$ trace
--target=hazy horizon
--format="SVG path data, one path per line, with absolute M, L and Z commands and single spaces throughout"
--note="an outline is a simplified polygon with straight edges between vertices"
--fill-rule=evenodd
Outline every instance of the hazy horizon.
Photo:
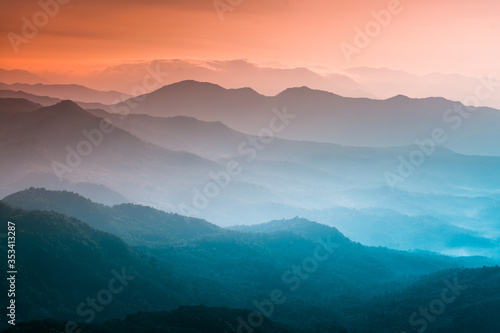
M 350 67 L 392 68 L 420 75 L 436 72 L 474 76 L 500 75 L 497 63 L 500 53 L 494 42 L 498 36 L 500 4 L 495 0 L 465 1 L 443 1 L 436 3 L 400 0 L 394 1 L 378 0 L 368 3 L 358 0 L 349 2 L 320 0 L 307 3 L 292 0 L 252 1 L 235 1 L 232 6 L 214 8 L 217 2 L 198 1 L 187 4 L 176 1 L 146 1 L 139 4 L 127 2 L 127 7 L 116 7 L 124 2 L 105 1 L 65 1 L 58 3 L 57 10 L 48 5 L 44 9 L 38 2 L 22 1 L 2 5 L 10 9 L 2 11 L 0 29 L 2 33 L 0 65 L 8 69 L 23 69 L 39 73 L 52 72 L 83 74 L 121 64 L 160 59 L 195 59 L 205 61 L 216 60 L 246 59 L 259 65 L 291 68 L 302 67 L 321 72 L 338 72 Z M 370 34 L 367 45 L 356 45 L 357 28 Z M 361 51 L 347 58 L 341 48 L 342 42 L 357 47 Z M 24 28 L 27 20 L 35 31 Z M 479 53 L 482 61 L 473 61 Z M 380 22 L 377 29 L 371 22 Z M 41 11 L 49 14 L 35 16 Z

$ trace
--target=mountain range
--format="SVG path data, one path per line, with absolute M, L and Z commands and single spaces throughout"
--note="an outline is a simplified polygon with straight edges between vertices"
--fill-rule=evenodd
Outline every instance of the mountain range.
M 12 85 L 0 84 L 0 98 L 25 98 L 45 106 L 52 105 L 61 99 L 73 99 L 82 107 L 88 109 L 102 109 L 109 112 L 143 114 L 162 117 L 189 116 L 205 121 L 221 121 L 235 130 L 255 135 L 268 126 L 273 116 L 273 108 L 290 115 L 286 128 L 273 134 L 278 137 L 295 140 L 325 142 L 350 146 L 382 147 L 408 145 L 433 139 L 434 130 L 441 130 L 442 142 L 434 142 L 457 152 L 472 155 L 500 155 L 498 147 L 494 145 L 499 121 L 499 111 L 488 107 L 474 107 L 463 105 L 460 101 L 468 102 L 464 98 L 455 101 L 438 98 L 411 99 L 400 95 L 384 100 L 342 97 L 335 94 L 303 87 L 289 88 L 274 96 L 264 96 L 249 88 L 225 89 L 217 85 L 193 81 L 181 81 L 161 88 L 153 92 L 127 99 L 130 95 L 111 91 L 107 92 L 93 90 L 77 85 L 36 85 L 18 84 Z M 468 133 L 477 133 L 472 138 Z
M 419 75 L 399 70 L 387 68 L 353 67 L 335 71 L 320 67 L 314 68 L 288 68 L 278 63 L 256 64 L 244 59 L 224 60 L 212 60 L 165 59 L 146 62 L 120 64 L 96 71 L 86 76 L 61 75 L 60 73 L 51 73 L 50 77 L 55 82 L 64 82 L 77 83 L 103 91 L 116 90 L 135 96 L 134 90 L 142 86 L 144 78 L 151 70 L 163 73 L 162 85 L 168 85 L 189 79 L 204 82 L 211 82 L 229 89 L 249 87 L 266 96 L 273 96 L 291 87 L 307 86 L 313 89 L 326 91 L 347 97 L 385 99 L 401 94 L 414 98 L 423 98 L 434 96 L 462 102 L 475 95 L 479 85 L 483 86 L 485 82 L 490 82 L 487 98 L 482 98 L 480 105 L 500 109 L 500 92 L 497 81 L 490 71 L 481 77 L 433 72 Z M 49 84 L 48 80 L 30 72 L 15 70 L 11 71 L 0 70 L 0 81 L 7 83 Z
M 28 100 L 35 103 L 39 104 L 42 106 L 51 106 L 63 101 L 63 99 L 46 96 L 41 96 L 28 93 L 23 91 L 5 90 L 0 90 L 0 98 L 21 99 Z M 105 110 L 109 110 L 109 106 L 104 104 L 91 102 L 90 103 L 75 101 L 79 106 L 86 109 L 90 109 L 97 108 Z
M 46 96 L 63 100 L 67 100 L 70 99 L 82 102 L 89 103 L 114 104 L 118 100 L 120 100 L 131 96 L 117 91 L 102 91 L 91 89 L 81 85 L 73 84 L 43 84 L 39 83 L 35 84 L 19 83 L 8 84 L 4 83 L 0 83 L 0 90 L 20 91 L 29 94 L 41 96 Z
M 260 138 L 233 130 L 220 121 L 208 122 L 184 116 L 167 118 L 136 114 L 113 114 L 97 109 L 84 110 L 68 100 L 46 108 L 21 99 L 3 99 L 0 130 L 2 166 L 0 195 L 5 196 L 31 186 L 74 191 L 106 204 L 131 203 L 144 204 L 179 214 L 208 219 L 220 225 L 253 224 L 276 218 L 302 216 L 330 225 L 337 225 L 352 238 L 373 245 L 383 245 L 405 250 L 418 248 L 450 254 L 476 254 L 496 256 L 498 220 L 492 209 L 499 206 L 497 169 L 498 157 L 466 156 L 438 147 L 425 163 L 395 188 L 389 188 L 385 175 L 388 171 L 397 173 L 401 163 L 399 157 L 406 156 L 419 147 L 413 146 L 381 148 L 371 147 L 351 147 L 334 144 L 298 141 L 275 138 L 259 150 L 251 145 Z M 115 126 L 111 133 L 99 133 L 104 118 Z M 239 166 L 239 173 L 227 179 L 227 166 Z M 437 237 L 421 243 L 419 233 L 431 232 Z M 77 153 L 78 148 L 91 150 L 87 157 Z M 212 199 L 205 194 L 207 188 L 218 192 Z M 95 139 L 89 140 L 89 133 L 93 133 Z M 216 91 L 223 88 L 208 86 Z M 345 217 L 339 220 L 338 211 Z M 224 91 L 229 97 L 233 91 Z M 413 233 L 401 233 L 410 229 Z
M 334 318 L 339 326 L 359 325 L 359 314 L 373 307 L 373 303 L 391 307 L 389 299 L 412 298 L 423 285 L 436 284 L 436 279 L 424 275 L 448 269 L 455 270 L 441 273 L 443 280 L 466 275 L 460 282 L 465 282 L 474 277 L 478 283 L 494 286 L 499 276 L 498 269 L 492 268 L 487 275 L 476 269 L 461 271 L 467 267 L 493 266 L 496 262 L 483 257 L 453 258 L 425 252 L 407 252 L 378 247 L 367 247 L 349 240 L 336 229 L 303 219 L 274 221 L 250 228 L 221 229 L 205 221 L 183 218 L 139 206 L 120 206 L 108 207 L 91 202 L 71 192 L 54 192 L 38 189 L 30 189 L 11 196 L 0 202 L 0 219 L 16 222 L 17 243 L 26 245 L 19 247 L 18 257 L 24 258 L 18 269 L 26 272 L 17 283 L 20 293 L 16 299 L 23 305 L 21 321 L 52 319 L 74 320 L 80 323 L 98 323 L 138 311 L 170 311 L 178 306 L 204 304 L 208 306 L 253 309 L 256 303 L 265 301 L 273 289 L 279 288 L 285 292 L 287 301 L 275 308 L 271 319 L 296 327 L 307 328 L 311 322 L 331 322 Z M 120 273 L 127 277 L 123 290 L 102 314 L 98 312 L 81 314 L 85 307 L 76 310 L 88 295 L 93 295 L 107 285 L 108 280 Z M 129 232 L 124 241 L 114 235 L 94 229 L 89 224 L 99 229 L 107 229 L 111 219 L 120 227 L 111 231 L 122 234 Z M 164 242 L 152 242 L 143 235 L 147 226 L 158 231 L 157 238 L 164 238 Z M 385 316 L 396 323 L 404 322 L 404 309 L 397 317 Z M 358 316 L 352 317 L 347 314 L 353 306 L 358 307 Z M 63 210 L 83 218 L 79 219 L 57 212 Z M 11 205 L 38 208 L 34 210 L 17 209 Z M 368 316 L 367 323 L 380 320 L 375 316 Z M 353 299 L 349 304 L 344 304 L 347 298 Z M 186 242 L 171 241 L 185 238 Z M 303 267 L 301 272 L 292 267 Z M 61 325 L 54 322 L 47 325 Z
M 20 70 L 16 69 L 12 70 L 8 70 L 0 67 L 0 77 L 2 82 L 7 84 L 22 83 L 33 84 L 42 83 L 46 83 L 50 82 L 47 79 L 43 78 L 38 75 L 25 70 Z
M 293 332 L 297 333 L 356 332 L 497 332 L 498 328 L 500 262 L 500 152 L 497 145 L 500 110 L 484 107 L 473 108 L 441 97 L 415 99 L 400 95 L 382 100 L 338 95 L 324 90 L 290 86 L 266 96 L 251 88 L 224 88 L 217 84 L 192 80 L 176 82 L 139 96 L 119 92 L 139 79 L 143 63 L 103 71 L 102 86 L 122 76 L 122 85 L 112 89 L 95 90 L 78 85 L 31 84 L 40 78 L 23 73 L 28 84 L 0 84 L 0 221 L 6 231 L 8 221 L 15 224 L 17 326 L 0 325 L 4 332 L 147 332 Z M 375 81 L 381 75 L 412 81 L 406 73 L 361 68 L 349 70 L 346 76 L 321 76 L 311 71 L 259 68 L 247 62 L 192 63 L 154 62 L 157 70 L 176 69 L 171 78 L 182 77 L 182 69 L 210 79 L 215 71 L 241 71 L 253 85 L 264 85 L 251 79 L 254 72 L 283 83 L 283 76 L 293 83 L 300 76 L 322 88 L 337 83 L 352 92 L 364 94 L 356 75 Z M 410 91 L 423 82 L 446 82 L 451 78 L 430 74 L 404 87 Z M 13 246 L 0 236 L 0 252 L 11 253 Z M 6 291 L 13 286 L 4 278 L 0 287 Z M 222 82 L 232 75 L 219 75 Z M 135 85 L 135 92 L 148 90 Z
M 497 135 L 496 129 L 500 118 L 498 110 L 482 107 L 478 108 L 466 107 L 460 103 L 438 98 L 412 99 L 400 95 L 386 100 L 374 100 L 362 98 L 347 98 L 323 91 L 313 90 L 306 87 L 290 88 L 275 96 L 263 96 L 248 88 L 236 89 L 225 89 L 217 85 L 192 81 L 184 81 L 167 86 L 141 97 L 141 101 L 134 99 L 117 104 L 114 108 L 115 112 L 125 112 L 163 117 L 188 116 L 205 121 L 222 121 L 230 127 L 242 132 L 256 135 L 265 128 L 269 128 L 274 108 L 289 116 L 285 129 L 273 134 L 278 137 L 295 140 L 325 142 L 351 146 L 383 147 L 408 145 L 433 138 L 433 131 L 440 128 L 445 138 L 438 144 L 460 153 L 476 155 L 500 155 L 498 148 L 492 143 Z M 475 137 L 470 137 L 469 133 L 476 133 Z

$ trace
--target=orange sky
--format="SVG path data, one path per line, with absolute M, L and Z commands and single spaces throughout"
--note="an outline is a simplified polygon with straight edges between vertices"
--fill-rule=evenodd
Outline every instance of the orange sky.
M 2 10 L 0 16 L 1 41 L 0 67 L 11 69 L 26 69 L 34 72 L 69 71 L 80 73 L 112 65 L 142 60 L 179 58 L 200 59 L 245 59 L 257 63 L 278 62 L 286 67 L 305 66 L 314 70 L 322 66 L 334 71 L 357 66 L 387 67 L 419 74 L 431 72 L 458 73 L 469 75 L 500 75 L 500 0 L 400 0 L 401 13 L 392 15 L 392 22 L 372 39 L 369 45 L 347 62 L 339 46 L 343 42 L 352 44 L 356 27 L 362 28 L 373 19 L 369 12 L 387 9 L 389 2 L 399 0 L 345 0 L 341 1 L 323 0 L 222 0 L 221 3 L 237 3 L 232 10 L 224 13 L 222 21 L 214 8 L 212 0 L 146 0 L 142 1 L 122 0 L 58 0 L 68 4 L 59 5 L 59 12 L 48 19 L 48 23 L 39 27 L 35 36 L 18 45 L 19 52 L 15 52 L 7 34 L 12 33 L 22 37 L 23 17 L 33 23 L 33 15 L 40 14 L 41 8 L 38 1 L 16 0 L 0 0 Z M 57 0 L 41 0 L 49 3 Z M 43 13 L 37 17 L 43 20 Z

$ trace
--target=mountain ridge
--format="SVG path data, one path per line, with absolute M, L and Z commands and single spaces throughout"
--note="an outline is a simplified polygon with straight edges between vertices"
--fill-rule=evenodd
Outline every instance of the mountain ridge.
M 349 146 L 363 146 L 380 147 L 411 144 L 418 140 L 425 139 L 428 132 L 440 127 L 445 133 L 446 140 L 438 143 L 460 153 L 476 155 L 493 155 L 500 156 L 500 150 L 486 139 L 491 136 L 495 138 L 498 134 L 494 129 L 497 123 L 500 127 L 500 112 L 490 108 L 465 108 L 463 104 L 438 97 L 412 98 L 397 95 L 386 99 L 378 99 L 345 97 L 321 90 L 316 90 L 305 87 L 289 88 L 274 96 L 265 96 L 236 89 L 226 89 L 211 83 L 190 80 L 167 85 L 149 94 L 142 95 L 139 100 L 134 98 L 111 107 L 117 110 L 126 110 L 130 113 L 166 117 L 181 115 L 193 117 L 205 121 L 221 121 L 230 127 L 238 131 L 255 135 L 268 126 L 275 109 L 282 113 L 291 115 L 284 130 L 273 134 L 277 137 L 293 140 L 304 141 L 326 142 Z M 467 136 L 468 131 L 482 134 L 472 140 Z M 474 118 L 469 119 L 470 110 L 474 111 Z M 137 105 L 132 108 L 127 105 Z

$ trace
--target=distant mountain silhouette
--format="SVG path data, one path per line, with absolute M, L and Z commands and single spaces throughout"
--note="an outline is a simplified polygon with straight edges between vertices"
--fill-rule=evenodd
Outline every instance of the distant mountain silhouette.
M 430 138 L 435 128 L 441 128 L 447 136 L 442 145 L 457 152 L 476 155 L 500 155 L 499 147 L 493 143 L 499 134 L 496 130 L 500 125 L 500 111 L 488 108 L 479 108 L 471 111 L 463 109 L 464 105 L 441 98 L 412 99 L 401 96 L 384 100 L 374 100 L 363 98 L 347 98 L 324 91 L 313 90 L 306 87 L 290 88 L 275 96 L 269 97 L 261 95 L 250 89 L 225 89 L 214 84 L 191 81 L 183 81 L 164 87 L 142 97 L 143 101 L 132 100 L 128 103 L 139 103 L 131 109 L 126 102 L 117 104 L 114 110 L 126 110 L 131 113 L 165 117 L 184 115 L 207 121 L 220 121 L 232 128 L 245 133 L 254 134 L 267 127 L 274 115 L 272 111 L 275 108 L 281 111 L 286 108 L 288 114 L 295 116 L 284 129 L 275 135 L 283 138 L 295 140 L 327 142 L 350 146 L 361 146 L 382 147 L 407 145 Z M 476 133 L 472 138 L 468 133 Z
M 348 147 L 332 144 L 275 139 L 262 150 L 251 149 L 250 139 L 259 139 L 231 129 L 220 122 L 205 122 L 186 117 L 165 118 L 131 114 L 125 117 L 96 110 L 84 110 L 70 101 L 31 112 L 0 113 L 1 170 L 0 195 L 5 196 L 30 187 L 44 187 L 51 190 L 67 190 L 79 193 L 95 201 L 110 205 L 129 202 L 149 205 L 157 209 L 205 219 L 222 226 L 261 223 L 268 220 L 302 216 L 330 225 L 334 225 L 354 239 L 372 245 L 385 245 L 404 250 L 417 248 L 457 255 L 494 255 L 499 236 L 495 232 L 494 214 L 488 214 L 480 228 L 471 212 L 480 212 L 499 203 L 487 194 L 500 186 L 499 170 L 500 160 L 495 157 L 465 156 L 439 147 L 398 189 L 390 189 L 384 176 L 386 171 L 398 172 L 400 156 L 407 157 L 417 146 L 381 148 Z M 64 169 L 69 148 L 75 151 L 80 142 L 90 140 L 82 133 L 98 130 L 104 117 L 117 126 L 112 133 L 103 135 L 101 144 L 92 146 L 92 154 L 82 157 L 76 168 Z M 239 163 L 242 171 L 227 182 L 226 167 L 230 161 Z M 211 199 L 204 194 L 207 186 L 217 186 L 218 195 Z M 385 209 L 381 214 L 359 210 L 373 207 Z M 325 95 L 334 100 L 341 97 L 322 92 L 314 92 L 320 97 Z M 308 96 L 310 89 L 296 88 Z M 339 208 L 352 207 L 347 213 Z M 214 91 L 225 91 L 210 85 Z M 60 181 L 55 171 L 62 172 Z M 405 96 L 393 99 L 405 101 Z M 241 92 L 254 96 L 255 92 Z M 483 232 L 491 234 L 487 239 Z M 428 232 L 431 236 L 422 238 Z M 98 134 L 95 140 L 101 141 Z
M 200 61 L 170 60 L 111 67 L 82 79 L 95 88 L 118 82 L 114 89 L 128 91 L 142 82 L 145 64 L 161 70 L 167 85 L 137 98 L 114 91 L 100 91 L 77 85 L 0 83 L 0 249 L 0 253 L 16 256 L 16 307 L 16 327 L 0 321 L 2 333 L 56 332 L 107 333 L 121 332 L 223 333 L 387 333 L 391 332 L 480 333 L 499 332 L 500 288 L 500 131 L 500 110 L 485 107 L 471 108 L 428 92 L 447 91 L 446 97 L 477 91 L 474 79 L 458 75 L 431 74 L 420 76 L 387 69 L 357 68 L 342 74 L 317 74 L 305 68 L 277 69 L 241 61 Z M 26 82 L 43 79 L 29 72 L 0 70 L 9 81 L 14 74 Z M 363 85 L 376 95 L 397 90 L 382 100 L 348 97 L 366 94 Z M 0 290 L 13 288 L 12 278 L 0 279 Z M 262 88 L 277 90 L 263 95 Z
M 45 96 L 41 96 L 27 93 L 22 91 L 4 90 L 0 90 L 0 98 L 20 98 L 28 100 L 39 104 L 43 106 L 49 106 L 54 105 L 62 101 L 62 99 Z M 104 104 L 98 103 L 88 103 L 75 101 L 76 104 L 85 109 L 90 108 L 98 108 L 109 111 L 109 106 Z
M 102 91 L 91 89 L 81 85 L 73 84 L 34 84 L 16 83 L 12 84 L 0 83 L 0 90 L 4 90 L 23 91 L 23 92 L 35 95 L 44 96 L 65 100 L 69 99 L 89 103 L 94 103 L 111 104 L 127 96 L 127 94 L 115 91 Z
M 349 242 L 347 238 L 334 227 L 329 227 L 325 225 L 310 221 L 306 219 L 297 217 L 286 221 L 285 219 L 272 221 L 266 223 L 251 225 L 245 225 L 235 226 L 231 228 L 232 230 L 248 232 L 253 232 L 270 233 L 288 231 L 292 232 L 305 237 L 309 237 L 313 239 L 320 239 L 328 236 L 340 243 Z
M 189 153 L 170 151 L 143 141 L 127 132 L 117 128 L 110 133 L 102 133 L 103 120 L 88 113 L 73 102 L 64 101 L 53 106 L 42 108 L 36 111 L 19 115 L 0 114 L 1 121 L 0 128 L 4 133 L 1 138 L 2 146 L 0 153 L 6 162 L 1 164 L 1 189 L 4 195 L 32 186 L 43 186 L 55 189 L 61 182 L 58 176 L 68 182 L 87 182 L 104 185 L 113 190 L 134 201 L 146 200 L 143 193 L 139 194 L 130 182 L 133 178 L 137 184 L 148 182 L 167 189 L 171 196 L 177 197 L 176 192 L 184 188 L 192 181 L 193 186 L 207 177 L 214 163 Z M 167 192 L 162 198 L 157 198 L 158 192 L 151 189 L 148 194 L 158 202 L 169 203 Z M 83 151 L 83 155 L 77 152 L 82 141 L 87 142 L 85 147 L 90 153 Z M 93 133 L 93 139 L 89 139 L 89 133 Z
M 342 73 L 353 78 L 357 82 L 365 87 L 366 91 L 380 98 L 387 98 L 396 94 L 404 94 L 416 98 L 422 98 L 432 96 L 440 96 L 451 100 L 462 101 L 468 97 L 476 94 L 476 88 L 491 79 L 486 76 L 482 78 L 470 77 L 458 74 L 431 73 L 423 75 L 416 75 L 401 71 L 384 68 L 357 67 L 347 69 Z M 491 91 L 491 95 L 481 101 L 481 105 L 489 106 L 500 110 L 500 92 L 497 88 L 496 91 Z
M 269 231 L 264 233 L 234 232 L 213 233 L 176 244 L 167 241 L 152 243 L 143 238 L 138 219 L 144 217 L 143 224 L 156 228 L 160 225 L 151 224 L 152 211 L 147 207 L 117 206 L 115 213 L 120 211 L 129 220 L 124 219 L 137 233 L 131 232 L 129 239 L 138 246 L 133 248 L 117 237 L 94 229 L 84 222 L 49 210 L 54 208 L 78 211 L 94 223 L 99 223 L 98 213 L 106 213 L 105 209 L 82 198 L 63 192 L 54 193 L 38 190 L 31 190 L 17 195 L 27 197 L 36 207 L 48 209 L 30 211 L 14 208 L 0 201 L 0 218 L 5 226 L 8 221 L 15 221 L 18 246 L 19 270 L 24 272 L 17 280 L 20 321 L 49 318 L 82 321 L 88 316 L 79 316 L 75 309 L 83 302 L 105 288 L 116 272 L 135 276 L 104 312 L 94 312 L 97 322 L 140 311 L 170 310 L 177 306 L 199 304 L 251 309 L 255 307 L 253 300 L 265 300 L 274 289 L 281 288 L 288 301 L 276 307 L 272 319 L 295 325 L 313 320 L 310 315 L 315 310 L 314 320 L 322 322 L 331 320 L 331 314 L 326 308 L 333 305 L 340 313 L 354 304 L 362 309 L 365 302 L 388 293 L 400 293 L 423 275 L 450 268 L 477 267 L 494 264 L 486 258 L 452 258 L 429 253 L 396 251 L 385 248 L 367 247 L 344 238 L 337 230 L 302 219 L 275 221 L 261 227 Z M 173 216 L 156 212 L 160 222 L 171 223 Z M 171 228 L 171 238 L 182 238 L 183 228 Z M 351 297 L 356 300 L 344 305 L 343 300 Z M 1 242 L 0 249 L 6 251 L 6 242 Z M 3 280 L 0 285 L 6 288 L 7 281 Z M 52 197 L 52 202 L 45 200 Z
M 0 81 L 7 84 L 22 83 L 30 84 L 45 83 L 49 83 L 48 79 L 43 78 L 36 74 L 32 73 L 28 71 L 22 70 L 17 69 L 11 70 L 0 68 Z
M 111 207 L 95 203 L 75 193 L 64 191 L 50 191 L 43 189 L 31 188 L 5 197 L 2 201 L 23 209 L 53 211 L 77 218 L 87 223 L 94 228 L 114 234 L 132 244 L 140 245 L 163 244 L 189 241 L 196 238 L 222 232 L 222 229 L 203 220 L 166 213 L 149 207 L 129 204 L 122 204 Z
M 232 155 L 236 155 L 239 143 L 244 141 L 249 137 L 246 134 L 233 130 L 225 125 L 221 122 L 204 122 L 191 117 L 177 116 L 167 118 L 142 115 L 130 114 L 124 117 L 98 109 L 89 109 L 88 111 L 98 117 L 108 119 L 115 125 L 146 141 L 167 149 L 178 151 L 187 151 L 205 158 L 216 160 Z
M 168 59 L 141 63 L 119 64 L 94 73 L 86 78 L 75 78 L 84 84 L 101 90 L 116 89 L 127 92 L 143 84 L 144 75 L 147 75 L 146 68 L 169 74 L 162 78 L 161 86 L 185 80 L 193 80 L 205 82 L 211 82 L 226 88 L 250 87 L 264 95 L 274 95 L 291 86 L 306 85 L 313 88 L 334 92 L 343 96 L 360 97 L 366 97 L 370 95 L 365 88 L 350 77 L 342 73 L 335 73 L 324 76 L 304 67 L 290 68 L 278 68 L 272 65 L 258 65 L 242 59 L 222 61 L 212 60 L 205 61 L 184 59 Z
M 394 198 L 398 197 L 403 202 L 433 201 L 437 203 L 447 199 L 447 210 L 433 214 L 418 212 L 406 214 L 390 209 L 379 207 L 370 207 L 361 209 L 342 207 L 337 207 L 317 212 L 312 212 L 306 215 L 312 219 L 340 229 L 349 237 L 366 245 L 377 246 L 385 246 L 400 250 L 419 249 L 442 252 L 451 255 L 465 255 L 476 254 L 500 258 L 499 242 L 494 221 L 495 214 L 482 207 L 489 207 L 489 200 L 485 198 L 476 198 L 475 203 L 455 197 L 446 199 L 438 195 L 420 195 L 401 192 L 394 192 Z M 477 218 L 465 217 L 465 210 L 472 205 L 485 214 Z M 488 236 L 473 227 L 479 218 L 488 230 Z M 430 203 L 427 209 L 434 210 Z

